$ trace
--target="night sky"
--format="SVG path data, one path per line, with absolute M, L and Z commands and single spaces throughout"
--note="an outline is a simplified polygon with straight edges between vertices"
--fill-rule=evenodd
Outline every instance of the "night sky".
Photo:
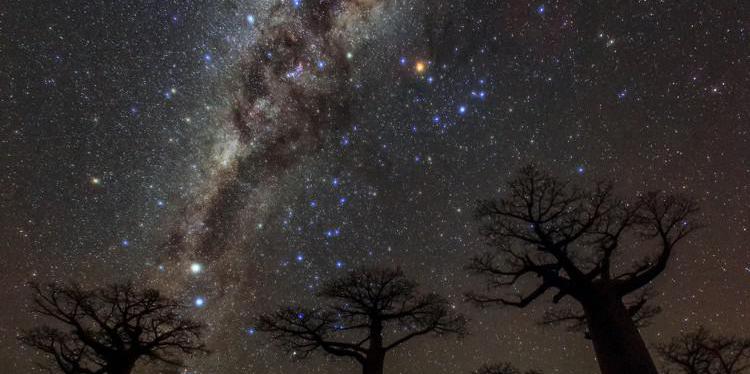
M 698 200 L 706 227 L 683 244 L 654 286 L 664 312 L 642 333 L 650 346 L 702 324 L 717 332 L 750 335 L 750 83 L 750 5 L 743 1 L 503 1 L 373 0 L 61 1 L 6 0 L 0 9 L 0 360 L 4 374 L 30 373 L 38 356 L 17 344 L 18 330 L 41 322 L 28 314 L 29 281 L 75 280 L 90 286 L 129 279 L 160 289 L 191 304 L 195 317 L 208 322 L 207 341 L 214 353 L 190 361 L 191 373 L 348 373 L 357 371 L 356 363 L 322 358 L 297 362 L 252 328 L 252 317 L 279 304 L 311 302 L 320 283 L 360 265 L 398 266 L 428 289 L 444 294 L 471 318 L 471 335 L 462 340 L 423 338 L 387 356 L 386 373 L 466 373 L 487 362 L 504 360 L 553 373 L 593 373 L 598 371 L 590 344 L 580 335 L 536 324 L 548 303 L 538 302 L 528 309 L 479 310 L 463 303 L 463 293 L 481 284 L 462 270 L 471 256 L 486 250 L 472 215 L 475 199 L 497 196 L 514 170 L 534 161 L 559 176 L 584 185 L 611 178 L 626 199 L 646 190 L 679 191 Z

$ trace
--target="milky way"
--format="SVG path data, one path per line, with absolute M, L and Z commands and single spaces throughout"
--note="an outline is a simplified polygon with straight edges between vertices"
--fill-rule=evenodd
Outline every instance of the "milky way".
M 663 313 L 642 333 L 650 345 L 703 323 L 714 330 L 750 334 L 747 316 L 750 215 L 749 67 L 747 5 L 737 1 L 714 3 L 627 2 L 582 4 L 572 1 L 283 0 L 202 2 L 170 1 L 93 2 L 66 0 L 49 3 L 15 0 L 0 12 L 0 128 L 1 132 L 0 245 L 5 261 L 0 294 L 0 359 L 9 373 L 28 373 L 36 357 L 18 347 L 16 329 L 40 323 L 25 311 L 28 280 L 77 280 L 89 286 L 128 278 L 159 288 L 191 305 L 191 313 L 208 323 L 207 340 L 214 353 L 188 362 L 195 373 L 350 373 L 357 368 L 350 363 L 318 357 L 299 363 L 253 329 L 252 317 L 278 304 L 313 303 L 319 283 L 359 265 L 397 265 L 430 290 L 439 291 L 472 319 L 470 336 L 461 341 L 421 339 L 388 357 L 388 373 L 467 373 L 486 362 L 503 360 L 552 373 L 596 372 L 590 344 L 579 335 L 536 325 L 547 304 L 541 303 L 525 310 L 478 310 L 464 304 L 462 294 L 479 285 L 462 270 L 471 255 L 485 250 L 472 215 L 475 200 L 503 193 L 503 184 L 516 168 L 534 161 L 577 184 L 612 178 L 625 198 L 657 188 L 698 198 L 708 227 L 686 244 L 654 286 Z
M 212 318 L 221 322 L 223 314 L 236 315 L 236 306 L 251 307 L 252 296 L 260 281 L 238 260 L 257 238 L 253 228 L 260 228 L 267 223 L 269 209 L 276 204 L 283 179 L 323 146 L 329 133 L 349 126 L 352 120 L 350 103 L 352 94 L 350 61 L 357 48 L 357 36 L 371 28 L 388 4 L 376 1 L 326 1 L 289 6 L 285 4 L 272 4 L 266 13 L 252 16 L 264 22 L 255 29 L 248 45 L 238 51 L 237 61 L 225 72 L 228 76 L 226 108 L 219 108 L 216 131 L 221 133 L 214 147 L 218 150 L 210 177 L 197 187 L 198 201 L 188 206 L 184 215 L 164 246 L 167 254 L 156 281 L 169 276 L 173 288 L 184 290 L 196 274 L 183 271 L 193 263 L 207 268 L 211 280 L 201 279 L 197 286 L 211 282 L 210 296 L 200 295 L 201 304 L 209 296 L 216 311 Z M 220 328 L 216 335 L 222 336 L 228 332 Z

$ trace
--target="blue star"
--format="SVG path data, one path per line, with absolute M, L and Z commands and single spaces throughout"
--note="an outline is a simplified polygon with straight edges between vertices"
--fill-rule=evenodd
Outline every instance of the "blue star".
M 300 313 L 297 314 L 297 318 L 301 320 L 304 319 L 305 315 L 305 314 L 300 312 Z
M 341 145 L 344 146 L 348 146 L 350 144 L 350 140 L 348 136 L 343 136 L 341 140 Z
M 407 61 L 406 57 L 401 57 L 399 61 L 400 61 L 401 66 L 406 65 Z
M 125 239 L 121 241 L 122 248 L 123 247 L 128 247 L 130 244 L 129 240 Z
M 246 333 L 250 336 L 251 336 L 255 335 L 256 331 L 256 329 L 252 327 L 246 329 Z
M 576 168 L 576 172 L 580 175 L 584 174 L 585 172 L 585 170 L 583 166 L 579 166 Z
M 336 268 L 339 268 L 340 269 L 344 267 L 344 263 L 340 260 L 337 260 L 335 264 Z
M 310 201 L 309 205 L 314 208 L 318 206 L 318 205 L 317 201 L 313 200 L 311 201 Z
M 546 9 L 545 6 L 546 5 L 542 5 L 544 4 L 540 5 L 536 8 L 536 12 L 541 15 L 543 15 L 544 14 Z
M 246 18 L 247 22 L 249 26 L 253 26 L 255 22 L 255 17 L 252 15 L 247 15 Z
M 338 237 L 340 234 L 340 229 L 338 228 L 334 229 L 330 229 L 325 232 L 325 236 L 328 238 Z
M 617 97 L 620 99 L 624 99 L 627 95 L 628 92 L 627 89 L 623 89 L 617 93 Z
M 196 297 L 194 301 L 194 305 L 199 308 L 204 306 L 205 304 L 205 299 L 202 297 Z
M 347 203 L 347 198 L 345 197 L 341 197 L 339 200 L 339 205 L 341 206 L 345 205 L 346 201 Z
M 334 187 L 338 187 L 340 183 L 340 182 L 338 178 L 333 178 L 331 181 L 332 186 Z
M 326 64 L 326 62 L 322 60 L 320 60 L 317 62 L 317 66 L 319 70 L 323 70 L 325 68 Z
M 460 105 L 458 109 L 458 113 L 461 115 L 465 114 L 467 110 L 467 107 L 464 105 Z
M 302 254 L 298 254 L 296 257 L 296 261 L 298 262 L 302 262 L 304 260 L 304 256 Z
M 299 8 L 302 4 L 302 0 L 292 0 L 292 6 L 295 8 Z
M 433 123 L 439 123 L 440 121 L 440 117 L 437 115 L 435 115 L 432 119 Z
M 157 200 L 156 205 L 159 207 L 163 207 L 165 206 L 165 202 L 162 200 Z

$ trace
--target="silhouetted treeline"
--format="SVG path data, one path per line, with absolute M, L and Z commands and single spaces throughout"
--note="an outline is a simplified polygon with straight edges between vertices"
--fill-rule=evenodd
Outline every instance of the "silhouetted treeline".
M 481 277 L 484 288 L 467 292 L 466 299 L 478 307 L 526 307 L 551 292 L 551 306 L 543 319 L 542 324 L 562 324 L 591 340 L 602 374 L 657 374 L 656 366 L 639 331 L 662 309 L 649 303 L 654 295 L 648 285 L 664 271 L 678 245 L 701 225 L 696 221 L 698 209 L 693 200 L 660 192 L 644 193 L 629 201 L 615 196 L 613 183 L 601 182 L 584 189 L 532 166 L 521 169 L 508 183 L 499 199 L 479 200 L 476 212 L 481 234 L 492 250 L 469 259 L 468 272 Z M 299 359 L 317 352 L 358 362 L 364 374 L 383 374 L 388 353 L 422 336 L 464 336 L 467 332 L 467 319 L 444 297 L 436 293 L 424 293 L 401 269 L 362 267 L 325 281 L 317 294 L 316 306 L 284 305 L 256 317 L 254 327 L 272 338 L 282 349 Z M 48 319 L 50 323 L 21 333 L 20 342 L 48 354 L 47 370 L 73 374 L 129 374 L 137 363 L 150 361 L 180 367 L 183 357 L 207 351 L 200 336 L 204 325 L 187 317 L 186 306 L 151 289 L 141 290 L 129 283 L 85 290 L 80 285 L 32 285 L 34 312 Z M 750 374 L 750 339 L 713 335 L 702 327 L 656 347 L 670 373 L 701 374 Z M 523 372 L 508 362 L 479 367 L 473 374 L 540 374 L 532 370 Z M 489 357 L 487 362 L 496 362 L 503 357 Z

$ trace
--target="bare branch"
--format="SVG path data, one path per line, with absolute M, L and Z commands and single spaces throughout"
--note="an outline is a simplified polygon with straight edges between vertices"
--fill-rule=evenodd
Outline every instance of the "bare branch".
M 23 332 L 19 339 L 24 344 L 35 348 L 50 355 L 60 370 L 66 373 L 100 373 L 114 367 L 132 368 L 137 361 L 143 358 L 180 366 L 179 355 L 207 352 L 200 340 L 202 324 L 183 317 L 185 307 L 173 300 L 163 297 L 155 289 L 139 290 L 131 283 L 112 285 L 91 290 L 85 290 L 77 284 L 64 285 L 50 284 L 43 286 L 32 284 L 34 311 L 71 330 L 65 332 L 58 328 L 43 326 Z
M 712 335 L 705 328 L 701 327 L 695 331 L 687 333 L 672 339 L 670 343 L 659 345 L 657 349 L 667 363 L 668 368 L 687 374 L 745 374 L 750 372 L 750 339 Z
M 346 276 L 328 281 L 322 286 L 319 296 L 332 302 L 327 308 L 315 310 L 298 307 L 284 307 L 272 313 L 262 315 L 256 320 L 257 330 L 267 332 L 285 351 L 294 353 L 299 358 L 305 358 L 310 354 L 319 350 L 331 355 L 351 358 L 363 365 L 372 365 L 372 359 L 382 360 L 386 352 L 399 346 L 417 337 L 429 334 L 438 335 L 456 334 L 460 336 L 465 333 L 466 318 L 453 312 L 453 308 L 446 299 L 434 293 L 419 295 L 416 283 L 406 278 L 400 269 L 362 269 L 353 270 Z

